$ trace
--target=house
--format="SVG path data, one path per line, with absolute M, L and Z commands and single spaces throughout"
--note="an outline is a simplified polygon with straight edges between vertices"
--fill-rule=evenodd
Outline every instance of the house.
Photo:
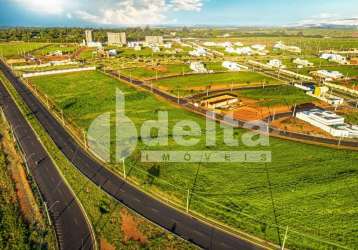
M 226 109 L 231 107 L 239 103 L 239 99 L 236 95 L 230 94 L 220 94 L 220 95 L 209 97 L 205 99 L 200 102 L 200 106 L 210 109 Z
M 140 46 L 141 43 L 137 41 L 131 41 L 133 42 L 128 42 L 127 45 L 128 48 L 134 48 L 138 46 Z
M 240 64 L 238 64 L 234 62 L 228 61 L 224 61 L 222 64 L 222 66 L 230 71 L 240 71 L 241 69 L 239 65 Z
M 335 137 L 358 138 L 358 126 L 345 123 L 344 117 L 338 115 L 332 112 L 317 108 L 313 108 L 295 113 L 297 118 L 306 122 L 325 131 Z
M 152 52 L 155 53 L 156 53 L 160 52 L 160 48 L 157 46 L 153 46 L 152 48 Z
M 328 60 L 332 62 L 335 62 L 343 65 L 348 64 L 347 58 L 343 56 L 337 54 L 325 53 L 320 56 L 321 60 L 322 59 Z
M 282 64 L 282 61 L 277 59 L 274 59 L 270 60 L 267 64 L 267 65 L 272 67 L 275 68 L 280 68 L 278 69 L 282 68 L 286 68 L 286 66 Z
M 228 53 L 232 54 L 234 53 L 240 55 L 251 55 L 255 52 L 249 47 L 245 47 L 239 48 L 234 49 L 233 47 L 228 47 L 224 50 Z
M 266 45 L 259 44 L 255 44 L 250 47 L 258 51 L 264 51 L 266 49 Z
M 242 42 L 238 42 L 234 43 L 234 45 L 240 47 L 244 46 Z
M 199 62 L 191 62 L 190 67 L 191 70 L 196 73 L 208 73 L 208 71 L 205 67 L 203 63 Z
M 117 51 L 114 49 L 112 49 L 108 51 L 108 55 L 111 56 L 117 56 Z
M 171 49 L 172 47 L 172 43 L 166 43 L 162 46 L 167 49 Z
M 296 64 L 298 68 L 309 67 L 311 67 L 315 65 L 307 60 L 306 60 L 299 58 L 295 58 L 297 59 L 293 60 L 293 63 Z
M 62 56 L 63 55 L 62 51 L 58 50 L 52 52 L 50 52 L 49 55 L 52 56 Z
M 145 42 L 149 44 L 153 44 L 162 45 L 163 43 L 163 37 L 161 36 L 146 36 L 145 38 Z
M 93 48 L 102 49 L 102 43 L 100 42 L 95 42 L 91 41 L 93 42 L 87 42 L 87 47 Z
M 302 51 L 299 47 L 295 46 L 289 46 L 285 45 L 282 41 L 280 41 L 276 43 L 273 48 L 276 49 L 278 49 L 291 52 L 296 53 L 301 53 Z
M 203 45 L 207 47 L 214 47 L 218 45 L 214 42 L 204 42 Z
M 206 50 L 205 49 L 205 48 L 200 47 L 196 49 L 197 50 L 191 51 L 189 53 L 189 55 L 196 57 L 207 56 L 208 54 Z
M 344 77 L 345 76 L 341 73 L 337 71 L 320 70 L 313 72 L 313 74 L 321 78 L 324 78 L 325 81 L 331 81 L 339 79 Z

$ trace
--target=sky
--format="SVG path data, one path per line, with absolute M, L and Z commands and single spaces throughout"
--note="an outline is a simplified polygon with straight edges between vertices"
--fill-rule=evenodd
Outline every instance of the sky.
M 358 18 L 358 0 L 352 0 L 0 0 L 0 26 L 65 26 L 88 27 L 113 27 L 173 25 L 184 26 L 204 25 L 225 26 L 278 26 L 319 22 L 323 20 L 353 18 Z

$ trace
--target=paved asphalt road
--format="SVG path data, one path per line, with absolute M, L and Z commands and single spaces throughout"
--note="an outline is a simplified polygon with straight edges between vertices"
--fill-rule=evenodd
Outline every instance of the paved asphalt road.
M 252 249 L 263 249 L 263 247 L 236 236 L 213 227 L 177 210 L 172 208 L 145 194 L 119 177 L 108 170 L 90 157 L 76 142 L 59 123 L 40 102 L 27 88 L 24 84 L 15 77 L 8 67 L 1 63 L 0 67 L 20 95 L 33 113 L 60 149 L 73 164 L 77 168 L 88 178 L 117 200 L 153 222 L 204 249 L 233 249 L 238 250 L 243 249 L 247 250 Z M 263 246 L 266 243 L 262 242 Z
M 2 83 L 0 83 L 0 102 L 5 115 L 22 150 L 25 156 L 28 167 L 40 191 L 42 196 L 48 207 L 51 219 L 54 225 L 60 249 L 70 250 L 83 249 L 94 249 L 94 239 L 92 238 L 91 229 L 86 220 L 84 214 L 71 191 L 62 178 L 59 172 L 40 142 Z

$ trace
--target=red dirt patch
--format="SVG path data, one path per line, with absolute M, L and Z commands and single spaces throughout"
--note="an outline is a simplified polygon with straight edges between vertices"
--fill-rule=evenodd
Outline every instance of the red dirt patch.
M 302 133 L 310 135 L 323 137 L 330 138 L 334 138 L 329 134 L 322 130 L 299 119 L 291 117 L 287 117 L 289 118 L 284 118 L 273 121 L 272 124 L 273 126 L 282 130 L 286 130 L 288 131 Z
M 100 240 L 100 250 L 115 250 L 117 249 L 106 240 L 107 239 L 102 238 Z
M 130 240 L 132 240 L 140 242 L 140 244 L 145 245 L 149 242 L 148 241 L 147 237 L 139 230 L 137 220 L 124 209 L 122 209 L 120 213 L 122 221 L 121 226 L 125 243 L 129 241 Z

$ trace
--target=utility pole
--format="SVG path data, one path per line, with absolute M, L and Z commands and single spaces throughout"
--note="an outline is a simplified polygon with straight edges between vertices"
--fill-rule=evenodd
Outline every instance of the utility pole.
M 297 104 L 296 105 L 295 103 L 294 108 L 292 115 L 294 117 L 296 112 L 296 108 Z
M 85 149 L 87 150 L 87 139 L 85 130 L 83 128 L 82 132 L 83 130 L 83 136 Z
M 123 174 L 125 180 L 127 178 L 126 171 L 125 162 L 125 158 L 123 158 L 122 160 L 123 170 Z
M 186 213 L 189 213 L 190 197 L 190 189 L 188 189 L 187 192 L 186 209 Z
M 288 226 L 287 225 L 286 229 L 283 241 L 282 245 L 281 250 L 284 250 L 286 241 L 287 239 L 288 230 Z
M 63 111 L 61 108 L 61 117 L 63 125 L 64 126 L 65 126 L 64 115 L 63 116 Z

